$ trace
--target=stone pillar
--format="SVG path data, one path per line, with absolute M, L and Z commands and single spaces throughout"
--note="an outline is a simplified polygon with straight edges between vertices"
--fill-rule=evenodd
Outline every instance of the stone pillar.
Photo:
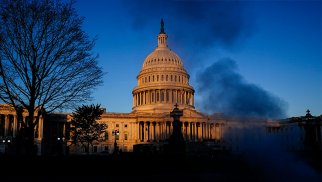
M 158 140 L 156 138 L 156 123 L 154 120 L 153 125 L 153 137 L 152 135 L 153 141 L 154 141 Z
M 195 138 L 197 142 L 199 139 L 199 128 L 198 123 L 199 122 L 195 123 L 195 130 L 196 134 L 195 132 Z
M 142 141 L 142 131 L 141 126 L 142 128 L 141 124 L 142 125 L 140 121 L 139 124 L 139 140 Z
M 184 129 L 185 137 L 184 137 L 187 142 L 188 138 L 188 122 L 184 122 Z
M 194 105 L 194 94 L 192 94 L 192 105 Z
M 160 122 L 160 140 L 164 140 L 164 133 L 165 135 L 164 126 L 164 122 Z
M 138 95 L 139 94 L 135 93 L 135 106 L 138 106 Z
M 38 125 L 38 129 L 39 135 L 38 133 L 38 138 L 40 141 L 43 137 L 43 118 L 41 117 L 40 116 Z M 65 124 L 64 127 L 64 132 L 63 132 L 65 136 L 65 131 L 66 133 L 65 128 Z
M 200 141 L 202 138 L 202 124 L 200 121 L 198 129 L 198 140 Z
M 204 122 L 202 124 L 202 140 L 204 140 L 206 136 L 206 129 L 205 128 L 206 126 Z
M 151 139 L 151 133 L 150 128 L 151 130 L 150 123 L 148 120 L 147 125 L 147 141 L 149 142 Z
M 150 96 L 151 92 L 150 94 L 150 90 L 148 90 L 147 93 L 147 104 L 150 104 L 151 103 Z
M 132 107 L 135 107 L 135 95 L 133 95 L 132 98 Z
M 13 130 L 13 135 L 14 137 L 17 135 L 17 131 L 18 127 L 17 129 L 18 125 L 17 116 L 16 115 L 12 116 L 14 117 Z
M 139 134 L 139 124 L 140 123 L 136 122 L 134 124 L 134 139 L 136 143 L 138 139 L 139 141 L 139 136 L 138 138 Z
M 194 141 L 194 129 L 193 122 L 190 122 L 190 133 L 191 131 L 190 136 L 190 140 L 193 141 Z
M 187 141 L 190 141 L 190 137 L 191 133 L 190 128 L 191 130 L 190 123 L 191 122 L 187 122 Z
M 143 105 L 147 104 L 146 103 L 146 91 L 141 92 L 143 93 Z
M 5 120 L 5 125 L 4 132 L 4 136 L 7 136 L 8 135 L 9 123 L 9 115 L 4 115 L 5 117 L 4 116 Z
M 143 96 L 143 92 L 141 90 L 140 95 L 140 105 L 143 105 L 144 104 L 143 99 L 144 99 Z

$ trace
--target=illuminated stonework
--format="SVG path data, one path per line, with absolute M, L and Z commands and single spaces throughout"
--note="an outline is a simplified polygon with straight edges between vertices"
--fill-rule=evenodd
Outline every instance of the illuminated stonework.
M 18 122 L 18 118 L 16 112 L 12 106 L 7 104 L 0 104 L 0 154 L 5 153 L 7 149 L 8 151 L 8 146 L 12 144 L 14 142 L 19 130 L 22 128 L 22 123 Z M 35 130 L 34 133 L 35 139 L 34 141 L 37 146 L 37 154 L 40 155 L 41 153 L 41 146 L 43 138 L 43 133 L 44 123 L 43 118 L 44 117 L 40 116 L 38 124 L 35 126 Z M 28 113 L 25 109 L 22 113 L 22 119 L 24 123 L 28 117 Z M 35 111 L 35 116 L 37 112 L 38 111 Z
M 194 91 L 193 87 L 189 85 L 189 75 L 185 69 L 182 61 L 179 56 L 168 48 L 167 41 L 167 34 L 162 30 L 158 36 L 158 45 L 156 49 L 145 58 L 141 71 L 137 77 L 138 82 L 138 86 L 133 89 L 133 111 L 137 112 L 160 113 L 169 112 L 173 109 L 173 105 L 178 104 L 180 109 L 186 108 L 190 109 L 194 109 Z
M 135 144 L 152 144 L 157 146 L 163 142 L 167 142 L 172 132 L 172 124 L 173 118 L 169 115 L 173 109 L 175 104 L 178 104 L 178 108 L 183 111 L 183 115 L 180 119 L 182 123 L 182 130 L 183 136 L 186 142 L 214 141 L 219 142 L 223 137 L 225 124 L 225 120 L 219 115 L 209 116 L 197 111 L 194 106 L 194 96 L 195 92 L 193 88 L 189 83 L 189 75 L 185 69 L 182 61 L 179 56 L 170 49 L 167 44 L 167 35 L 164 31 L 163 22 L 161 24 L 161 30 L 158 36 L 158 45 L 156 49 L 145 58 L 140 72 L 137 77 L 138 85 L 132 90 L 133 98 L 133 107 L 131 113 L 111 113 L 107 112 L 103 114 L 100 123 L 104 123 L 108 126 L 104 142 L 97 142 L 94 146 L 93 152 L 98 152 L 103 150 L 114 151 L 114 142 L 116 141 L 120 149 L 124 151 L 132 151 Z M 119 131 L 119 135 L 114 137 L 113 133 L 115 130 Z
M 182 61 L 179 56 L 170 49 L 167 44 L 167 35 L 161 22 L 161 30 L 158 36 L 158 45 L 156 49 L 145 58 L 140 72 L 137 77 L 138 85 L 132 90 L 133 98 L 133 107 L 131 113 L 116 113 L 104 112 L 98 122 L 107 124 L 107 129 L 100 141 L 94 142 L 89 153 L 112 153 L 114 150 L 114 143 L 116 142 L 119 149 L 123 151 L 133 151 L 133 146 L 137 144 L 151 144 L 157 146 L 168 141 L 173 129 L 172 123 L 173 119 L 170 114 L 177 103 L 179 109 L 183 111 L 183 116 L 179 119 L 182 123 L 182 132 L 185 142 L 215 141 L 218 142 L 223 138 L 225 123 L 225 119 L 219 115 L 208 116 L 197 111 L 194 106 L 194 96 L 195 92 L 193 88 L 189 83 L 189 75 L 185 69 Z M 70 154 L 79 154 L 85 152 L 81 145 L 71 145 L 71 138 L 68 129 L 70 127 L 71 113 L 56 113 L 47 116 L 45 120 L 45 124 L 41 121 L 37 127 L 39 134 L 36 139 L 39 143 L 43 141 L 45 147 L 38 147 L 38 149 L 45 148 L 46 155 L 55 155 L 69 151 Z M 10 126 L 8 119 L 1 119 L 0 134 L 0 138 L 8 137 Z M 6 115 L 8 108 L 2 111 L 0 107 L 0 113 L 5 115 L 2 118 L 11 118 Z M 14 118 L 14 128 L 12 137 L 15 137 L 17 126 L 16 120 Z M 11 113 L 12 117 L 15 118 L 15 114 Z M 115 130 L 117 130 L 118 135 L 115 135 Z

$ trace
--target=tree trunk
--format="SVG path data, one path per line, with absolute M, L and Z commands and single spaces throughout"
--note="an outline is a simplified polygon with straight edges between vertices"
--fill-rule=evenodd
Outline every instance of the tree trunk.
M 33 109 L 28 109 L 29 116 L 27 118 L 29 119 L 26 122 L 26 126 L 25 130 L 26 130 L 24 138 L 25 138 L 26 154 L 28 156 L 33 156 L 37 154 L 36 145 L 35 147 L 34 140 L 34 130 L 35 126 L 34 121 L 34 109 L 32 108 Z

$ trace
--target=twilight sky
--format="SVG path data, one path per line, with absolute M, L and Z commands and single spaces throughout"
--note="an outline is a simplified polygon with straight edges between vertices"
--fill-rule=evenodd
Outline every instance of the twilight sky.
M 165 31 L 168 36 L 168 47 L 180 56 L 190 76 L 190 83 L 195 89 L 196 109 L 205 113 L 219 112 L 230 113 L 240 109 L 235 104 L 251 109 L 251 105 L 260 109 L 270 108 L 271 113 L 279 112 L 281 117 L 298 116 L 305 115 L 305 110 L 310 109 L 312 115 L 322 115 L 322 34 L 321 29 L 322 23 L 321 16 L 322 6 L 320 0 L 311 1 L 307 0 L 290 1 L 268 0 L 237 1 L 193 0 L 153 0 L 149 1 L 139 0 L 77 0 L 75 6 L 78 13 L 85 18 L 84 23 L 84 30 L 92 37 L 98 36 L 94 50 L 99 56 L 99 64 L 106 73 L 104 77 L 104 85 L 97 88 L 93 95 L 93 103 L 99 103 L 110 112 L 132 112 L 132 90 L 137 84 L 136 76 L 138 75 L 146 56 L 156 48 L 161 18 L 165 20 Z M 210 78 L 226 78 L 227 75 L 235 81 L 223 82 Z M 227 83 L 234 86 L 227 89 Z M 275 110 L 275 105 L 283 111 Z M 228 90 L 234 90 L 233 94 Z

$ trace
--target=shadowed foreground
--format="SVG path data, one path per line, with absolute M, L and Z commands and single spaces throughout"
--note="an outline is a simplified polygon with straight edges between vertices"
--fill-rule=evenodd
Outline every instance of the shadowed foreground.
M 209 159 L 196 158 L 194 159 L 181 159 L 162 156 L 155 157 L 147 156 L 134 157 L 130 154 L 124 154 L 121 156 L 85 156 L 53 157 L 40 157 L 28 158 L 7 157 L 1 159 L 1 170 L 3 175 L 9 180 L 57 181 L 109 181 L 113 180 L 120 181 L 175 181 L 179 180 L 190 181 L 214 181 L 212 180 L 227 181 L 243 180 L 250 181 L 260 181 L 262 176 L 253 174 L 257 173 L 246 163 L 239 159 L 231 157 L 225 157 Z
M 122 155 L 116 156 L 62 156 L 25 158 L 8 156 L 6 157 L 1 157 L 1 174 L 4 181 L 52 181 L 130 181 L 199 181 L 257 181 L 261 181 L 265 182 L 274 181 L 303 181 L 301 174 L 293 174 L 296 176 L 284 175 L 282 171 L 279 176 L 269 172 L 271 169 L 263 169 L 253 165 L 246 160 L 241 156 L 222 154 L 210 158 L 196 157 L 187 157 L 183 158 L 172 156 L 160 155 L 156 156 L 146 155 L 142 155 L 138 156 L 131 153 L 123 153 Z M 319 181 L 319 179 L 313 178 L 307 181 Z M 288 168 L 287 163 L 284 168 Z

